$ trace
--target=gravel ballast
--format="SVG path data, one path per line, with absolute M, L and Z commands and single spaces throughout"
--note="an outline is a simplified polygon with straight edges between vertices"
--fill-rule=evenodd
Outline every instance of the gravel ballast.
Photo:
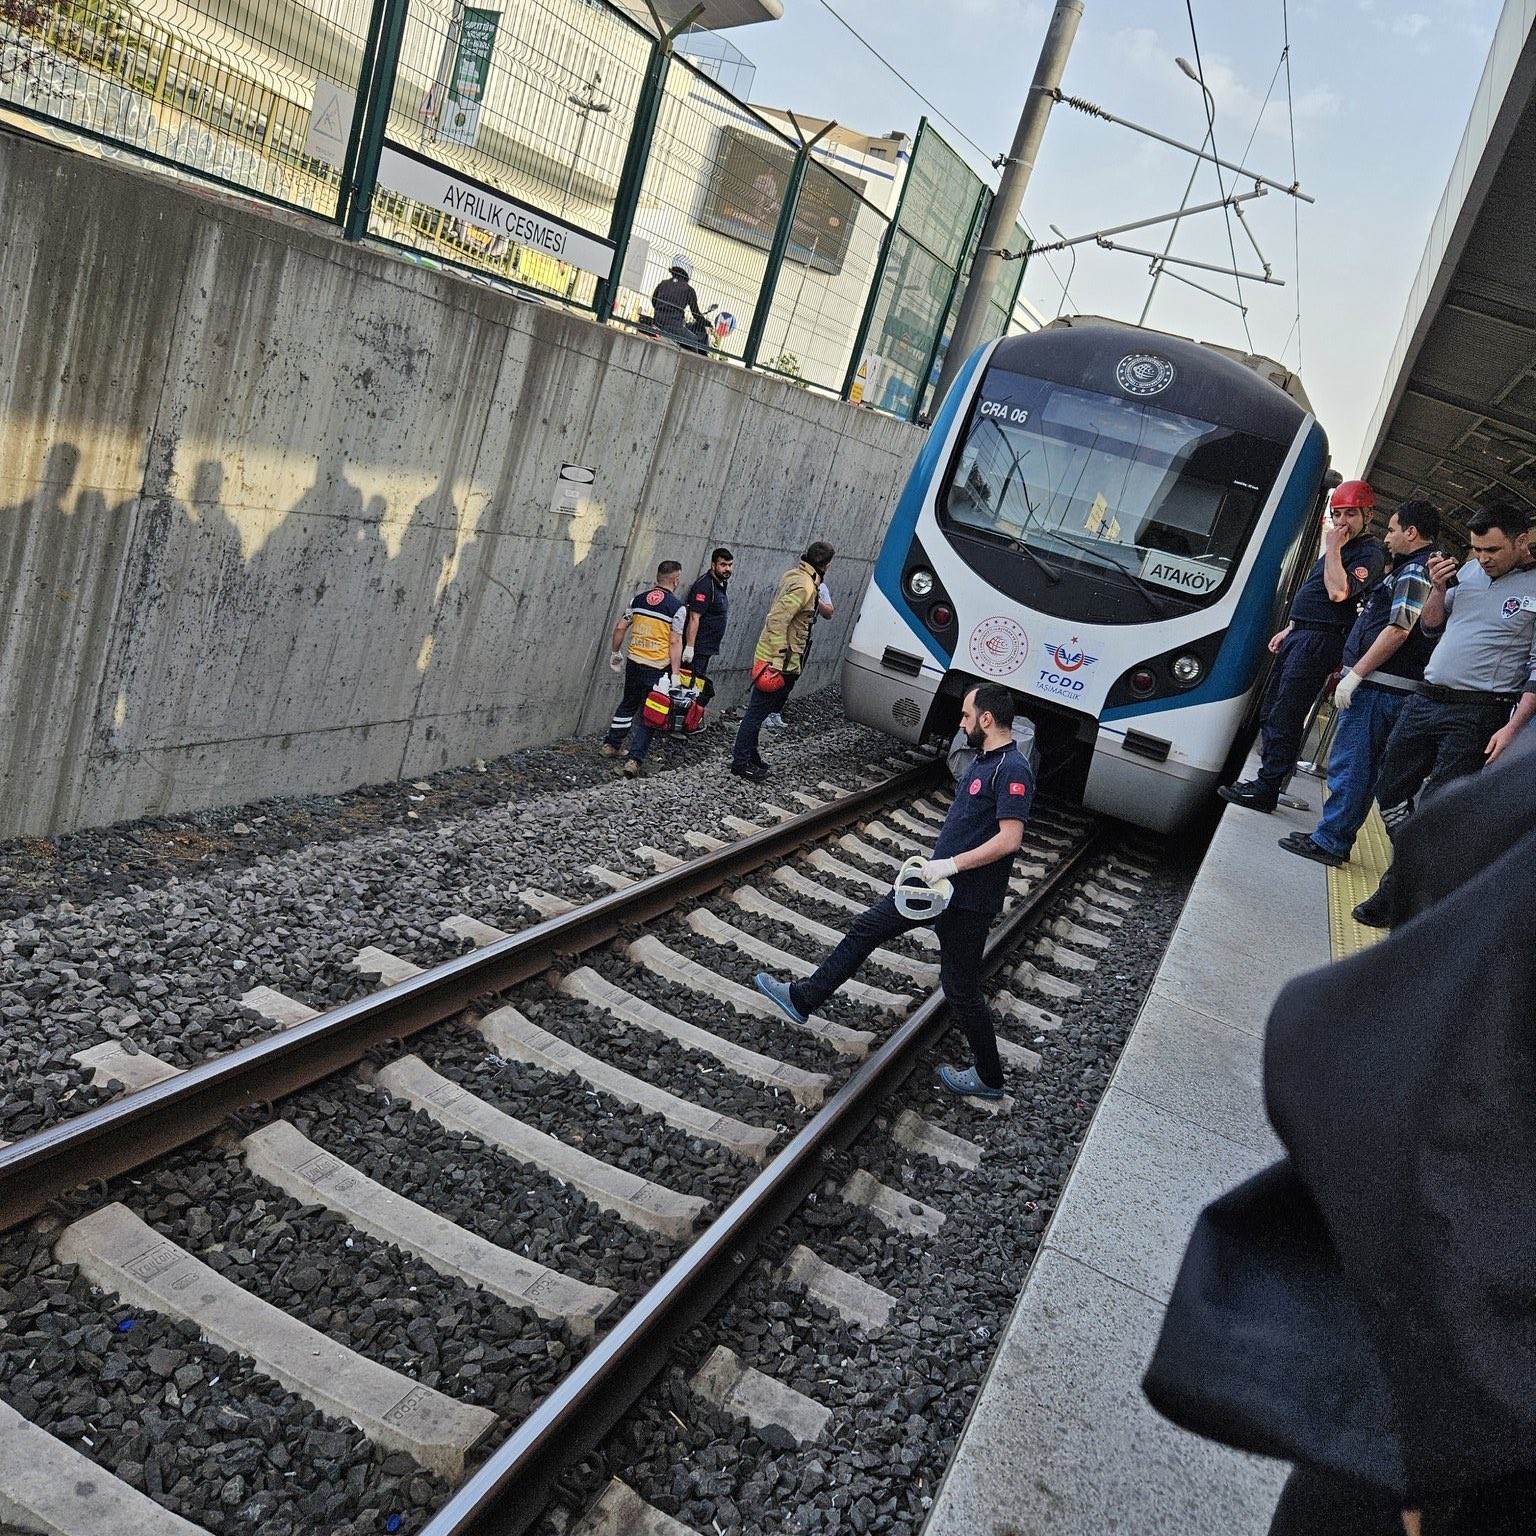
M 719 815 L 761 816 L 761 802 L 828 779 L 843 783 L 894 755 L 890 739 L 843 721 L 835 689 L 797 702 L 796 723 L 764 748 L 779 767 L 771 784 L 759 788 L 726 773 L 731 730 L 717 727 L 685 745 L 661 743 L 638 782 L 620 779 L 593 739 L 515 755 L 496 764 L 361 790 L 349 796 L 241 807 L 171 822 L 142 822 L 54 840 L 23 840 L 0 847 L 0 1137 L 15 1140 L 110 1096 L 96 1091 L 70 1053 L 109 1039 L 125 1039 L 179 1067 L 191 1066 L 271 1029 L 238 998 L 260 983 L 322 1010 L 373 991 L 378 981 L 350 968 L 357 950 L 373 944 L 426 967 L 462 952 L 462 942 L 437 930 L 443 919 L 461 912 L 512 931 L 534 920 L 516 893 L 534 886 L 579 902 L 603 890 L 584 871 L 593 862 L 639 877 L 652 871 L 632 850 L 643 842 L 689 857 L 684 831 L 705 829 L 726 837 Z
M 668 749 L 641 782 L 622 781 L 590 742 L 324 802 L 243 808 L 197 820 L 111 829 L 57 843 L 30 868 L 61 871 L 63 898 L 45 902 L 25 879 L 0 904 L 0 1135 L 14 1139 L 110 1096 L 88 1084 L 69 1052 L 114 1037 L 185 1067 L 271 1029 L 238 1001 L 260 983 L 322 1010 L 377 988 L 350 966 L 357 949 L 372 944 L 425 967 L 464 950 L 438 926 L 455 912 L 513 931 L 534 920 L 518 893 L 533 886 L 579 902 L 606 889 L 585 868 L 594 862 L 639 879 L 652 872 L 641 843 L 690 858 L 689 829 L 729 838 L 717 819 L 726 812 L 767 823 L 764 799 L 798 809 L 791 792 L 887 769 L 892 743 L 839 719 L 834 694 L 797 702 L 798 725 L 766 743 L 781 772 L 760 788 L 724 773 L 730 731 Z M 1192 868 L 1157 869 L 1106 957 L 1074 1003 L 1032 997 L 1065 1019 L 1047 1036 L 1005 1019 L 999 1031 L 1044 1056 L 1039 1075 L 1013 1074 L 1014 1116 L 986 1118 L 933 1086 L 938 1062 L 965 1058 L 955 1036 L 921 1066 L 866 1137 L 828 1165 L 828 1177 L 712 1320 L 692 1333 L 632 1419 L 569 1479 L 547 1529 L 558 1531 L 613 1472 L 700 1532 L 875 1531 L 914 1535 L 1067 1171 L 1181 905 Z M 98 1461 L 214 1532 L 412 1531 L 447 1490 L 166 1319 L 133 1316 L 49 1258 L 44 1226 L 0 1260 L 0 1394 Z M 167 1158 L 111 1193 L 230 1278 L 384 1365 L 499 1416 L 493 1444 L 571 1369 L 587 1342 L 290 1199 L 250 1173 L 235 1152 L 202 1146 Z M 498 1244 L 635 1302 L 681 1250 L 627 1225 L 560 1183 L 349 1077 L 294 1095 L 281 1111 L 318 1144 L 381 1183 Z M 619 1167 L 721 1208 L 759 1172 L 755 1164 L 571 1076 L 498 1059 L 467 1016 L 373 1055 L 376 1066 L 407 1050 L 494 1106 Z M 518 990 L 517 1009 L 561 1039 L 713 1111 L 791 1136 L 811 1112 L 704 1056 L 557 991 L 552 976 Z M 654 976 L 624 953 L 630 933 L 578 960 L 656 1007 L 755 1051 L 845 1080 L 856 1062 L 791 1027 Z M 686 1378 L 723 1341 L 749 1363 L 828 1405 L 834 1417 L 825 1444 L 800 1450 L 703 1407 Z M 774 1286 L 768 1267 L 799 1241 L 897 1298 L 891 1329 L 867 1340 L 795 1288 Z M 949 1215 L 937 1239 L 897 1234 L 839 1197 L 857 1167 Z M 880 1130 L 904 1107 L 989 1149 L 982 1172 L 961 1174 L 905 1151 Z M 676 913 L 646 932 L 744 987 L 762 962 L 693 931 Z M 735 927 L 813 962 L 826 946 L 712 896 L 703 905 Z M 898 1016 L 843 996 L 823 1016 L 884 1040 Z M 136 1330 L 148 1348 L 181 1351 L 169 1382 L 119 1360 Z M 755 879 L 774 898 L 843 932 L 852 918 Z M 914 996 L 912 979 L 869 966 L 861 980 Z M 803 874 L 864 904 L 874 893 L 802 866 Z M 160 1422 L 174 1409 L 201 1462 Z M 935 955 L 900 937 L 888 947 L 928 961 Z M 0 870 L 26 857 L 16 843 L 0 851 Z
M 1157 865 L 1120 928 L 1103 927 L 1115 940 L 1092 974 L 1060 972 L 1084 988 L 1074 1001 L 1032 998 L 1063 1017 L 1060 1030 L 1039 1032 L 1000 1016 L 998 1033 L 1042 1054 L 1039 1073 L 1010 1072 L 1007 1087 L 1018 1103 L 1011 1117 L 989 1117 L 939 1089 L 934 1076 L 938 1064 L 965 1060 L 964 1041 L 951 1029 L 853 1147 L 830 1163 L 826 1180 L 767 1248 L 722 1306 L 677 1346 L 672 1363 L 598 1453 L 566 1475 L 560 1500 L 542 1519 L 545 1536 L 563 1531 L 612 1476 L 621 1477 L 647 1500 L 699 1532 L 746 1536 L 815 1532 L 917 1536 L 1087 1127 L 1177 920 L 1201 850 L 1175 855 L 1141 840 L 1131 844 L 1140 863 Z M 717 1344 L 834 1410 L 823 1441 L 805 1448 L 709 1407 L 689 1389 L 690 1377 Z M 778 1285 L 771 1274 L 797 1242 L 890 1294 L 896 1301 L 888 1329 L 871 1336 L 840 1321 L 794 1283 Z M 842 1185 L 856 1167 L 947 1215 L 937 1238 L 898 1233 L 839 1197 Z M 902 1148 L 888 1133 L 903 1108 L 986 1149 L 980 1171 L 960 1171 Z M 1066 909 L 1067 888 L 1054 907 L 1090 929 L 1092 921 Z

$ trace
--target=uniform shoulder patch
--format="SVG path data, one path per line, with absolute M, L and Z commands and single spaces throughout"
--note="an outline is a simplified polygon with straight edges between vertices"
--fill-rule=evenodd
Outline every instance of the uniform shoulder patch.
M 662 602 L 665 594 L 661 589 L 654 589 L 646 594 L 645 600 L 647 605 L 653 607 L 659 606 Z
M 1353 575 L 1356 580 L 1364 581 L 1369 578 L 1370 572 L 1367 566 L 1361 565 L 1353 568 Z
M 1027 795 L 1028 791 L 1026 784 L 1016 781 L 1010 783 L 1008 787 L 1010 795 L 1022 796 Z

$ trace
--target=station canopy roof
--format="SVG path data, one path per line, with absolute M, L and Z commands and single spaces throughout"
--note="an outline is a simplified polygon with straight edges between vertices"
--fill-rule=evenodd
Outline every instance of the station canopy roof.
M 1386 511 L 1417 495 L 1435 504 L 1461 538 L 1467 517 L 1481 505 L 1505 499 L 1536 513 L 1536 0 L 1506 0 L 1470 116 L 1405 312 L 1404 324 L 1385 374 L 1387 385 L 1365 440 L 1370 448 L 1364 471 Z
M 697 24 L 713 31 L 778 19 L 784 14 L 782 0 L 704 0 L 705 9 Z M 655 0 L 657 13 L 670 26 L 682 19 L 697 0 Z M 654 24 L 644 0 L 616 0 L 621 9 L 654 30 Z

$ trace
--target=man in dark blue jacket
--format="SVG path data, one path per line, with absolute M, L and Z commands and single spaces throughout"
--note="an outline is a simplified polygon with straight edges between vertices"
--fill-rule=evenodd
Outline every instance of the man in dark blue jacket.
M 1218 794 L 1230 803 L 1267 813 L 1275 810 L 1282 785 L 1293 770 L 1311 707 L 1342 658 L 1345 640 L 1355 622 L 1358 596 L 1382 576 L 1385 561 L 1380 546 L 1365 531 L 1375 494 L 1365 481 L 1344 481 L 1332 494 L 1325 546 L 1293 600 L 1287 627 L 1271 638 L 1268 649 L 1279 657 L 1265 691 L 1261 721 L 1261 765 L 1257 778 L 1220 787 Z
M 734 555 L 728 548 L 718 547 L 712 551 L 710 566 L 690 588 L 686 602 L 687 616 L 681 662 L 698 676 L 706 676 L 710 661 L 719 653 L 728 621 L 729 602 L 727 589 L 734 567 Z
M 931 886 L 949 880 L 952 896 L 933 924 L 940 948 L 940 980 L 946 999 L 970 1046 L 974 1063 L 966 1068 L 941 1067 L 938 1079 L 953 1094 L 993 1100 L 1003 1098 L 1003 1074 L 991 1015 L 982 987 L 982 960 L 987 935 L 1004 902 L 1013 857 L 1020 846 L 1036 788 L 1033 770 L 1012 739 L 1014 697 L 1002 684 L 986 683 L 973 687 L 964 699 L 961 724 L 979 755 L 962 778 L 922 876 Z M 808 979 L 789 984 L 761 971 L 755 978 L 757 987 L 795 1022 L 802 1023 L 828 1000 L 880 944 L 922 923 L 898 911 L 894 894 L 887 893 L 857 918 L 846 936 Z

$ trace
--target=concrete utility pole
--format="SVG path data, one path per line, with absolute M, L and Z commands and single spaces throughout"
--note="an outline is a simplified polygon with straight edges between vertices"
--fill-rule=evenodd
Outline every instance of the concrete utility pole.
M 1083 13 L 1085 0 L 1058 0 L 1051 20 L 996 197 L 990 206 L 933 402 L 937 408 L 965 360 L 983 340 L 989 300 L 1002 266 L 1002 252 L 1012 235 L 1074 37 Z

